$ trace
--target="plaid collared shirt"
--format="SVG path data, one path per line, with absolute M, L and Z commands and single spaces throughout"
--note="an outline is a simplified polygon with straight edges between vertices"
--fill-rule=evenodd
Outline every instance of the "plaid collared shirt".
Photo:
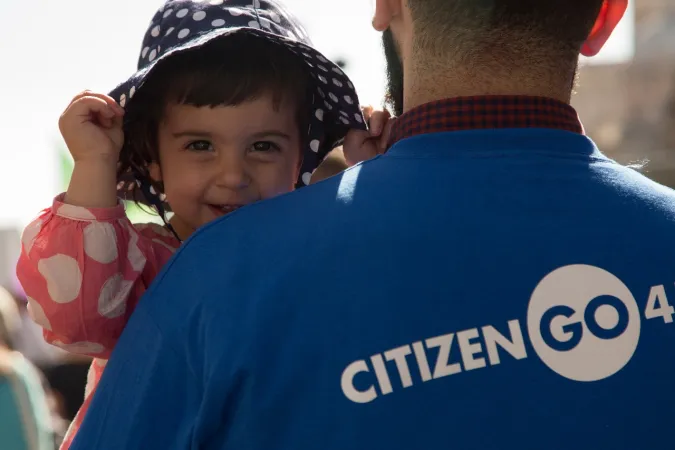
M 584 130 L 575 109 L 568 104 L 547 97 L 509 96 L 475 96 L 440 100 L 421 105 L 408 111 L 397 119 L 393 126 L 389 146 L 401 140 L 420 134 L 477 129 L 516 128 L 553 128 L 583 134 Z

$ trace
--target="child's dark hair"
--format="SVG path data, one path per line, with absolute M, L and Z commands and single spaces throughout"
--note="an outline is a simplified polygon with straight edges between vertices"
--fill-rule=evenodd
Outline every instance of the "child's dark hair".
M 168 104 L 184 104 L 198 107 L 235 106 L 267 94 L 272 94 L 275 109 L 284 101 L 290 99 L 296 104 L 296 118 L 302 140 L 300 148 L 305 148 L 312 101 L 312 91 L 311 78 L 301 59 L 282 46 L 257 36 L 242 33 L 215 40 L 197 49 L 174 55 L 159 63 L 128 107 L 125 119 L 125 144 L 120 155 L 118 179 L 128 175 L 128 170 L 133 169 L 137 177 L 143 177 L 149 182 L 148 164 L 159 161 L 158 140 L 158 130 Z M 129 194 L 134 201 L 148 204 L 139 187 L 135 184 Z M 158 194 L 163 191 L 162 183 L 151 182 Z

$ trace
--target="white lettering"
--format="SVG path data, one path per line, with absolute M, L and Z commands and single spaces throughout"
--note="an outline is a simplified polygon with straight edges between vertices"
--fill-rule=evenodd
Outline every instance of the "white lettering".
M 470 341 L 479 337 L 478 329 L 474 328 L 456 333 L 464 366 L 464 370 L 472 370 L 486 367 L 486 363 L 484 358 L 474 358 L 474 355 L 482 352 L 482 347 L 480 342 L 472 343 Z
M 418 366 L 421 378 L 425 382 L 432 380 L 432 377 L 429 365 L 424 348 L 423 343 L 419 341 L 412 344 L 414 352 Z
M 341 385 L 344 395 L 350 400 L 356 403 L 369 403 L 377 398 L 377 394 L 375 388 L 371 385 L 366 391 L 359 391 L 354 386 L 354 378 L 358 373 L 369 372 L 368 366 L 364 360 L 360 360 L 352 363 L 344 370 L 341 379 Z
M 392 386 L 386 368 L 383 358 L 380 354 L 376 354 L 371 357 L 371 361 L 373 365 L 375 372 L 380 388 L 382 394 L 385 395 L 389 394 L 393 392 Z
M 652 319 L 661 317 L 664 321 L 664 323 L 673 323 L 673 314 L 675 314 L 675 308 L 669 304 L 666 294 L 664 285 L 659 285 L 651 288 L 645 311 L 645 319 Z
M 407 345 L 385 352 L 384 355 L 388 361 L 395 361 L 403 387 L 407 388 L 413 385 L 412 380 L 407 362 L 406 357 L 411 354 L 411 349 L 409 345 Z
M 482 331 L 488 355 L 488 358 L 491 365 L 496 365 L 500 364 L 500 358 L 497 346 L 498 345 L 513 357 L 519 360 L 527 357 L 526 349 L 519 320 L 512 320 L 508 322 L 511 341 L 500 333 L 492 326 L 486 326 L 482 327 Z
M 445 335 L 427 339 L 426 344 L 429 349 L 439 347 L 439 351 L 434 371 L 433 378 L 435 379 L 459 373 L 461 372 L 461 367 L 459 363 L 448 365 L 452 343 L 454 337 L 454 333 L 450 333 Z

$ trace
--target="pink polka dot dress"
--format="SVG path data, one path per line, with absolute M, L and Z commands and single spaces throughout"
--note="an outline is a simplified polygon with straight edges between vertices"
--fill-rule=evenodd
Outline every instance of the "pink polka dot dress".
M 26 293 L 29 312 L 33 320 L 41 326 L 46 341 L 70 352 L 94 357 L 88 379 L 84 403 L 72 424 L 61 448 L 67 450 L 81 424 L 109 356 L 137 303 L 152 281 L 181 243 L 165 228 L 156 224 L 131 225 L 121 204 L 113 208 L 84 208 L 62 203 L 63 194 L 55 199 L 52 207 L 46 210 L 24 230 L 22 237 L 22 251 L 17 267 L 17 275 Z

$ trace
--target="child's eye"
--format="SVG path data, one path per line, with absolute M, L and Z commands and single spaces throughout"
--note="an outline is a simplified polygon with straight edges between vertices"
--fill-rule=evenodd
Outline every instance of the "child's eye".
M 280 150 L 279 146 L 272 142 L 266 141 L 260 141 L 253 144 L 252 149 L 257 152 L 263 152 L 278 151 Z
M 198 152 L 209 151 L 213 151 L 213 147 L 211 143 L 208 141 L 202 140 L 198 140 L 200 141 L 194 141 L 188 144 L 186 148 L 190 150 L 196 151 Z

